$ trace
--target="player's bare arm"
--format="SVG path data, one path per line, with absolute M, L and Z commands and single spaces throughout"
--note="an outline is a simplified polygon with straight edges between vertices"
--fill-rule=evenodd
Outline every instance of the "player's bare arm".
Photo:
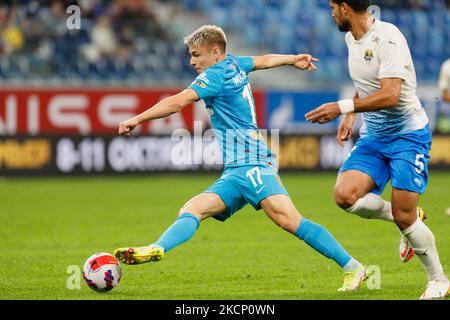
M 352 136 L 353 132 L 353 126 L 355 122 L 356 116 L 357 115 L 353 112 L 345 114 L 338 128 L 337 134 L 336 137 L 338 144 L 342 147 L 344 147 L 344 141 L 348 141 Z M 359 98 L 359 94 L 356 92 L 354 96 L 354 100 L 355 99 Z
M 363 98 L 357 98 L 350 100 L 342 100 L 338 102 L 327 103 L 317 108 L 306 114 L 306 118 L 309 122 L 322 124 L 330 122 L 342 114 L 345 114 L 353 112 L 358 113 L 375 111 L 395 107 L 398 105 L 400 97 L 402 84 L 403 80 L 398 78 L 388 78 L 380 80 L 381 90 L 373 94 Z
M 338 128 L 337 134 L 336 137 L 338 144 L 342 147 L 344 147 L 344 141 L 348 141 L 352 136 L 353 132 L 353 126 L 355 121 L 356 115 L 355 113 L 347 113 L 343 118 Z
M 164 99 L 155 105 L 144 112 L 128 120 L 124 121 L 119 124 L 119 134 L 129 136 L 131 135 L 131 131 L 138 125 L 143 122 L 156 119 L 167 117 L 175 113 L 179 112 L 185 107 L 200 99 L 197 94 L 193 89 L 187 89 L 177 94 Z
M 320 60 L 308 54 L 289 55 L 271 54 L 267 55 L 259 56 L 253 56 L 254 64 L 253 71 L 275 68 L 280 66 L 291 65 L 301 70 L 306 70 L 310 72 L 318 69 L 314 63 Z

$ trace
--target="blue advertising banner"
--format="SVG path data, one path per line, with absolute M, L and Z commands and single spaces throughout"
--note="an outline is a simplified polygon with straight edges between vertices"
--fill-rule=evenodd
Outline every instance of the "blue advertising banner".
M 308 123 L 305 118 L 306 113 L 320 106 L 325 103 L 338 101 L 339 93 L 334 91 L 328 92 L 324 91 L 318 92 L 292 92 L 270 91 L 266 93 L 267 97 L 267 128 L 272 129 L 280 129 L 280 132 L 285 134 L 302 133 L 310 134 L 315 133 L 335 133 L 339 124 L 338 119 L 332 122 L 324 125 L 312 124 Z

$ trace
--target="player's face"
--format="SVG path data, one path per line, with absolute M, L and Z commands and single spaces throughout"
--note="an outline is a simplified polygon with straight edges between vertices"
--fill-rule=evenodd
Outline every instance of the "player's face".
M 189 51 L 191 56 L 190 63 L 196 71 L 197 73 L 201 73 L 210 67 L 217 63 L 217 49 L 210 46 L 202 45 L 191 47 L 190 46 Z
M 338 27 L 341 32 L 347 32 L 351 30 L 351 25 L 349 19 L 345 17 L 344 6 L 347 4 L 339 5 L 337 4 L 332 1 L 330 1 L 330 7 L 332 11 L 332 16 L 334 19 Z

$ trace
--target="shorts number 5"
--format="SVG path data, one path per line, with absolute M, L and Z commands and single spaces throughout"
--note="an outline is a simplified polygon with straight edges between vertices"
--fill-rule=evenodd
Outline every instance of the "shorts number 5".
M 419 174 L 422 174 L 425 168 L 425 163 L 424 165 L 423 159 L 425 158 L 424 154 L 417 154 L 416 157 L 415 165 L 416 165 L 415 171 Z

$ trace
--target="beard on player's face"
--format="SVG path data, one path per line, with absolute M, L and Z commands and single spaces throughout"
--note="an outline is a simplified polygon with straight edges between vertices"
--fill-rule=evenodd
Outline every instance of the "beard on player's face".
M 331 0 L 330 5 L 332 9 L 332 18 L 333 16 L 335 22 L 338 27 L 339 31 L 344 32 L 349 32 L 351 29 L 351 25 L 350 20 L 346 18 L 341 6 L 334 4 Z
M 338 26 L 339 31 L 343 32 L 347 32 L 351 31 L 351 25 L 350 21 L 346 20 L 347 21 L 343 21 L 339 23 L 338 24 L 337 22 Z
M 350 20 L 346 19 L 342 13 L 338 14 L 335 13 L 333 16 L 334 19 L 336 24 L 338 27 L 339 31 L 344 32 L 349 32 L 351 29 L 351 25 Z

